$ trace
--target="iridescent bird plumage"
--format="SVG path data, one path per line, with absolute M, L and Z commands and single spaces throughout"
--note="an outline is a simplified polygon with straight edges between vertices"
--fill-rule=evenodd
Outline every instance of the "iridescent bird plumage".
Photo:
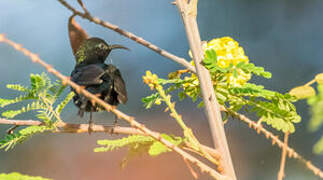
M 71 74 L 71 80 L 106 102 L 111 105 L 116 106 L 121 103 L 124 104 L 127 102 L 127 95 L 126 86 L 124 81 L 118 68 L 111 64 L 104 64 L 105 60 L 113 49 L 129 49 L 121 45 L 109 45 L 103 40 L 99 38 L 89 38 L 83 42 L 75 53 L 76 63 L 75 67 Z M 79 94 L 73 89 L 71 90 L 75 92 L 73 100 L 75 105 L 80 109 L 78 114 L 82 117 L 84 114 L 84 112 L 95 112 L 103 110 L 103 108 L 96 104 L 93 105 L 91 101 L 87 98 L 81 94 Z M 92 121 L 92 115 L 90 118 L 90 124 Z

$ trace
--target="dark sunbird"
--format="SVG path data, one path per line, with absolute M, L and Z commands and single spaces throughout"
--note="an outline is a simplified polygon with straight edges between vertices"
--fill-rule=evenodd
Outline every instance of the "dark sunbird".
M 76 64 L 74 69 L 71 74 L 71 80 L 87 90 L 109 104 L 116 107 L 119 103 L 124 104 L 127 102 L 127 95 L 126 86 L 124 81 L 118 68 L 111 64 L 104 64 L 105 60 L 113 49 L 124 49 L 129 50 L 125 47 L 120 45 L 109 45 L 103 40 L 99 38 L 89 38 L 83 42 L 76 52 L 75 56 L 76 58 Z M 81 94 L 79 94 L 72 88 L 75 93 L 73 100 L 74 104 L 79 108 L 78 114 L 83 118 L 84 112 L 90 112 L 89 130 L 91 130 L 92 118 L 92 112 L 104 110 L 104 108 L 96 103 L 94 104 L 86 97 Z

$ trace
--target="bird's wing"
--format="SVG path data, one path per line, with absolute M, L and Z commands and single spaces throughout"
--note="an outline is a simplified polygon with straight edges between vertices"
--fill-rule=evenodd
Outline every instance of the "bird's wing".
M 100 79 L 104 74 L 105 72 L 103 68 L 97 65 L 93 64 L 92 65 L 88 65 L 83 67 L 77 68 L 73 71 L 72 76 L 72 81 L 76 82 L 77 84 L 86 86 L 87 85 L 98 85 L 102 83 L 103 82 L 102 79 Z
M 124 81 L 119 70 L 117 69 L 114 76 L 113 80 L 114 86 L 114 90 L 118 93 L 117 98 L 120 103 L 125 104 L 127 101 L 127 95 L 126 86 Z

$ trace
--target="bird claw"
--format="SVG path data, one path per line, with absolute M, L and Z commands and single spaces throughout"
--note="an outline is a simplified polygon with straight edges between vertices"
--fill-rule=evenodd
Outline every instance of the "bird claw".
M 13 134 L 15 129 L 20 126 L 17 125 L 15 125 L 13 126 L 6 131 L 8 135 L 9 134 Z
M 110 132 L 111 135 L 114 134 L 114 130 L 118 125 L 117 126 L 118 118 L 116 115 L 114 121 L 113 126 Z
M 93 125 L 93 122 L 89 122 L 88 126 L 89 124 L 88 128 L 88 132 L 90 136 L 93 131 L 93 127 L 92 129 Z

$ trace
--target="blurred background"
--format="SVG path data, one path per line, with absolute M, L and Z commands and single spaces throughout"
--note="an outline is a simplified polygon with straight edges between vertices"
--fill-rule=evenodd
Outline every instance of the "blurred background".
M 259 79 L 252 80 L 270 89 L 285 92 L 298 85 L 302 85 L 312 79 L 314 75 L 323 71 L 323 24 L 322 20 L 323 0 L 199 0 L 198 13 L 198 22 L 202 40 L 210 40 L 216 37 L 231 36 L 243 46 L 247 55 L 252 62 L 273 73 L 272 80 Z M 146 155 L 133 159 L 124 169 L 120 169 L 120 162 L 126 153 L 125 149 L 107 153 L 93 153 L 97 139 L 121 137 L 116 135 L 96 134 L 89 135 L 63 134 L 44 134 L 35 136 L 26 142 L 7 152 L 0 151 L 0 173 L 18 172 L 60 180 L 119 179 L 147 179 L 164 180 L 193 179 L 182 159 L 174 153 L 167 153 L 155 158 Z M 4 33 L 10 39 L 22 44 L 66 75 L 69 75 L 74 66 L 74 60 L 68 39 L 67 22 L 71 12 L 56 1 L 50 0 L 0 0 L 0 33 Z M 113 51 L 108 61 L 113 63 L 121 70 L 127 85 L 129 97 L 127 105 L 118 106 L 123 111 L 134 116 L 142 123 L 154 130 L 180 135 L 180 129 L 168 115 L 158 108 L 145 110 L 140 99 L 152 93 L 142 81 L 142 76 L 147 69 L 165 78 L 168 72 L 174 71 L 183 67 L 128 39 L 114 32 L 79 18 L 75 18 L 91 36 L 101 37 L 109 43 L 122 44 L 130 48 L 131 52 Z M 158 0 L 151 1 L 143 0 L 132 1 L 128 0 L 108 0 L 84 1 L 88 9 L 92 14 L 119 26 L 181 57 L 189 59 L 188 52 L 189 48 L 183 25 L 176 6 L 170 5 L 172 1 Z M 230 120 L 225 126 L 238 180 L 267 180 L 276 179 L 280 161 L 281 151 L 263 136 L 257 134 L 245 124 L 237 120 Z M 37 64 L 33 64 L 19 52 L 4 44 L 0 44 L 0 96 L 8 98 L 15 95 L 4 87 L 9 83 L 21 83 L 29 85 L 29 73 L 39 73 L 46 71 Z M 323 157 L 312 154 L 312 148 L 323 132 L 310 133 L 306 128 L 310 116 L 305 102 L 299 102 L 297 108 L 303 119 L 290 139 L 290 146 L 296 149 L 299 153 L 319 167 L 323 167 Z M 199 110 L 190 99 L 177 103 L 177 109 L 204 144 L 212 146 L 208 125 L 203 110 Z M 293 159 L 287 159 L 286 180 L 313 180 L 318 179 L 301 163 Z M 77 110 L 71 102 L 61 115 L 66 122 L 86 123 L 88 117 L 82 119 L 77 116 Z M 104 112 L 94 114 L 94 122 L 101 124 L 112 124 L 114 115 Z M 5 130 L 10 126 L 0 125 L 0 135 L 5 136 Z M 33 115 L 21 115 L 15 119 L 31 119 Z M 80 9 L 75 0 L 68 0 L 72 5 Z M 199 179 L 210 179 L 207 175 L 202 174 Z

